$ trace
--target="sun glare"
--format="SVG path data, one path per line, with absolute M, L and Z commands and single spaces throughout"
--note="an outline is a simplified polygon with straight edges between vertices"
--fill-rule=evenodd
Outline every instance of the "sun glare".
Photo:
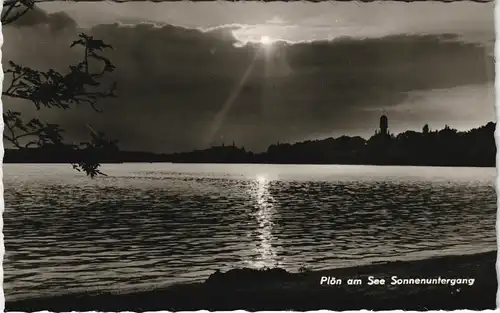
M 257 175 L 256 180 L 259 184 L 264 184 L 267 180 L 266 176 L 262 175 Z
M 263 45 L 270 45 L 272 42 L 271 38 L 267 36 L 262 36 L 260 39 L 260 43 Z

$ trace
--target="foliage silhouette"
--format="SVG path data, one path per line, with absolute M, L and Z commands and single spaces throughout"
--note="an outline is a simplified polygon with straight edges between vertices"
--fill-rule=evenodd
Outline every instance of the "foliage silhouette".
M 112 49 L 111 45 L 82 33 L 77 40 L 72 43 L 70 47 L 81 47 L 85 51 L 81 61 L 74 65 L 70 65 L 68 73 L 60 73 L 52 69 L 42 71 L 23 66 L 12 61 L 8 61 L 9 67 L 4 71 L 5 77 L 10 76 L 10 84 L 4 87 L 2 95 L 16 99 L 26 100 L 32 102 L 36 109 L 47 108 L 56 108 L 66 110 L 73 108 L 78 105 L 87 105 L 97 112 L 102 112 L 97 106 L 97 102 L 102 99 L 115 97 L 116 82 L 103 89 L 101 80 L 105 75 L 114 71 L 115 67 L 112 62 L 101 54 L 106 49 Z M 91 140 L 77 144 L 65 144 L 63 135 L 64 131 L 59 125 L 43 122 L 36 118 L 27 121 L 23 120 L 21 112 L 9 110 L 3 113 L 4 127 L 3 138 L 12 144 L 16 149 L 41 148 L 48 148 L 53 153 L 57 154 L 69 150 L 86 150 L 85 154 L 74 154 L 75 157 L 67 160 L 76 171 L 82 171 L 93 178 L 97 175 L 105 175 L 99 169 L 100 165 L 98 156 L 102 150 L 116 150 L 116 141 L 107 140 L 103 134 L 97 132 L 89 125 Z M 34 8 L 34 2 L 30 0 L 5 1 L 1 18 L 3 26 L 13 22 Z
M 3 5 L 3 9 L 1 15 L 1 19 L 2 25 L 6 25 L 11 23 L 15 21 L 19 18 L 27 13 L 35 7 L 35 0 L 4 0 Z

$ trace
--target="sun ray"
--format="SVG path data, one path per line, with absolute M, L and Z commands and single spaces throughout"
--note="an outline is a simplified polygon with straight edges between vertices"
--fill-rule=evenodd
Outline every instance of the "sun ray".
M 227 113 L 232 107 L 234 102 L 237 98 L 242 88 L 246 82 L 252 71 L 255 65 L 259 53 L 256 53 L 248 67 L 242 77 L 233 89 L 226 101 L 224 103 L 222 107 L 216 115 L 209 131 L 208 132 L 207 142 L 209 145 L 213 142 L 215 138 L 214 138 L 227 114 Z

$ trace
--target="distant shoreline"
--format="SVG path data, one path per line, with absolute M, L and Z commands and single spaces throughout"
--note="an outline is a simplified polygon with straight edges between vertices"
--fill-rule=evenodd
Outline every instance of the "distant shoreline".
M 426 166 L 461 167 L 496 167 L 496 143 L 494 135 L 496 123 L 490 122 L 485 125 L 464 132 L 460 132 L 447 126 L 441 130 L 430 131 L 426 126 L 421 132 L 408 131 L 395 135 L 389 133 L 381 120 L 381 129 L 368 139 L 345 136 L 292 143 L 280 143 L 272 144 L 263 152 L 253 152 L 233 142 L 229 145 L 221 144 L 202 149 L 196 149 L 188 152 L 160 153 L 141 151 L 125 151 L 116 146 L 97 149 L 80 149 L 65 145 L 47 145 L 35 148 L 5 149 L 4 163 L 79 163 L 89 159 L 99 163 L 145 162 L 154 163 L 165 162 L 191 164 L 301 164 L 359 165 Z
M 401 164 L 350 164 L 342 163 L 344 164 L 332 163 L 261 163 L 253 162 L 255 163 L 223 162 L 185 162 L 151 161 L 128 161 L 126 162 L 102 162 L 101 165 L 113 164 L 111 165 L 130 164 L 187 164 L 185 165 L 194 164 L 225 165 L 229 164 L 232 165 L 236 164 L 241 165 L 284 165 L 307 166 L 373 166 L 396 167 L 419 167 L 464 168 L 496 168 L 496 165 L 490 165 L 486 166 L 480 165 L 423 165 Z M 30 164 L 34 165 L 39 164 L 67 165 L 69 163 L 63 162 L 11 162 L 7 161 L 2 164 Z
M 203 283 L 181 284 L 155 290 L 141 291 L 125 294 L 108 293 L 92 294 L 78 294 L 10 301 L 6 300 L 6 311 L 38 311 L 42 310 L 57 311 L 144 311 L 167 310 L 173 311 L 218 310 L 235 310 L 239 309 L 251 311 L 268 310 L 296 310 L 300 311 L 324 309 L 333 310 L 392 310 L 396 309 L 411 310 L 452 310 L 459 309 L 482 310 L 496 308 L 497 277 L 496 264 L 497 250 L 470 255 L 445 256 L 415 261 L 401 261 L 348 268 L 343 268 L 314 272 L 290 273 L 280 269 L 262 270 L 241 269 L 212 275 Z M 389 280 L 392 275 L 404 278 L 412 277 L 471 278 L 475 280 L 474 285 L 413 285 L 391 286 L 369 286 L 365 283 L 359 286 L 349 286 L 345 284 L 338 286 L 319 285 L 322 276 L 336 277 L 345 280 L 349 278 L 359 278 L 367 282 L 368 275 Z

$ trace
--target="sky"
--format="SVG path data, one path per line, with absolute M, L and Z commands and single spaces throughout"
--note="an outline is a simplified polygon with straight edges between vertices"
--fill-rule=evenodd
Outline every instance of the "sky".
M 115 3 L 105 2 L 52 2 L 40 4 L 37 10 L 4 28 L 3 64 L 10 60 L 39 69 L 53 68 L 64 72 L 82 52 L 68 47 L 81 31 L 112 44 L 115 49 L 105 52 L 118 69 L 107 80 L 118 82 L 117 98 L 100 102 L 101 114 L 83 106 L 71 111 L 49 110 L 34 111 L 32 105 L 5 98 L 3 106 L 62 125 L 71 141 L 84 140 L 88 134 L 87 124 L 119 141 L 121 149 L 161 152 L 187 151 L 225 142 L 261 152 L 274 142 L 291 142 L 345 135 L 369 137 L 375 132 L 381 113 L 388 115 L 390 131 L 397 133 L 408 129 L 419 130 L 427 123 L 433 130 L 447 125 L 462 130 L 477 127 L 495 119 L 494 102 L 494 3 L 440 3 L 436 2 L 396 3 L 323 2 L 268 3 L 182 2 L 163 3 L 140 2 Z

